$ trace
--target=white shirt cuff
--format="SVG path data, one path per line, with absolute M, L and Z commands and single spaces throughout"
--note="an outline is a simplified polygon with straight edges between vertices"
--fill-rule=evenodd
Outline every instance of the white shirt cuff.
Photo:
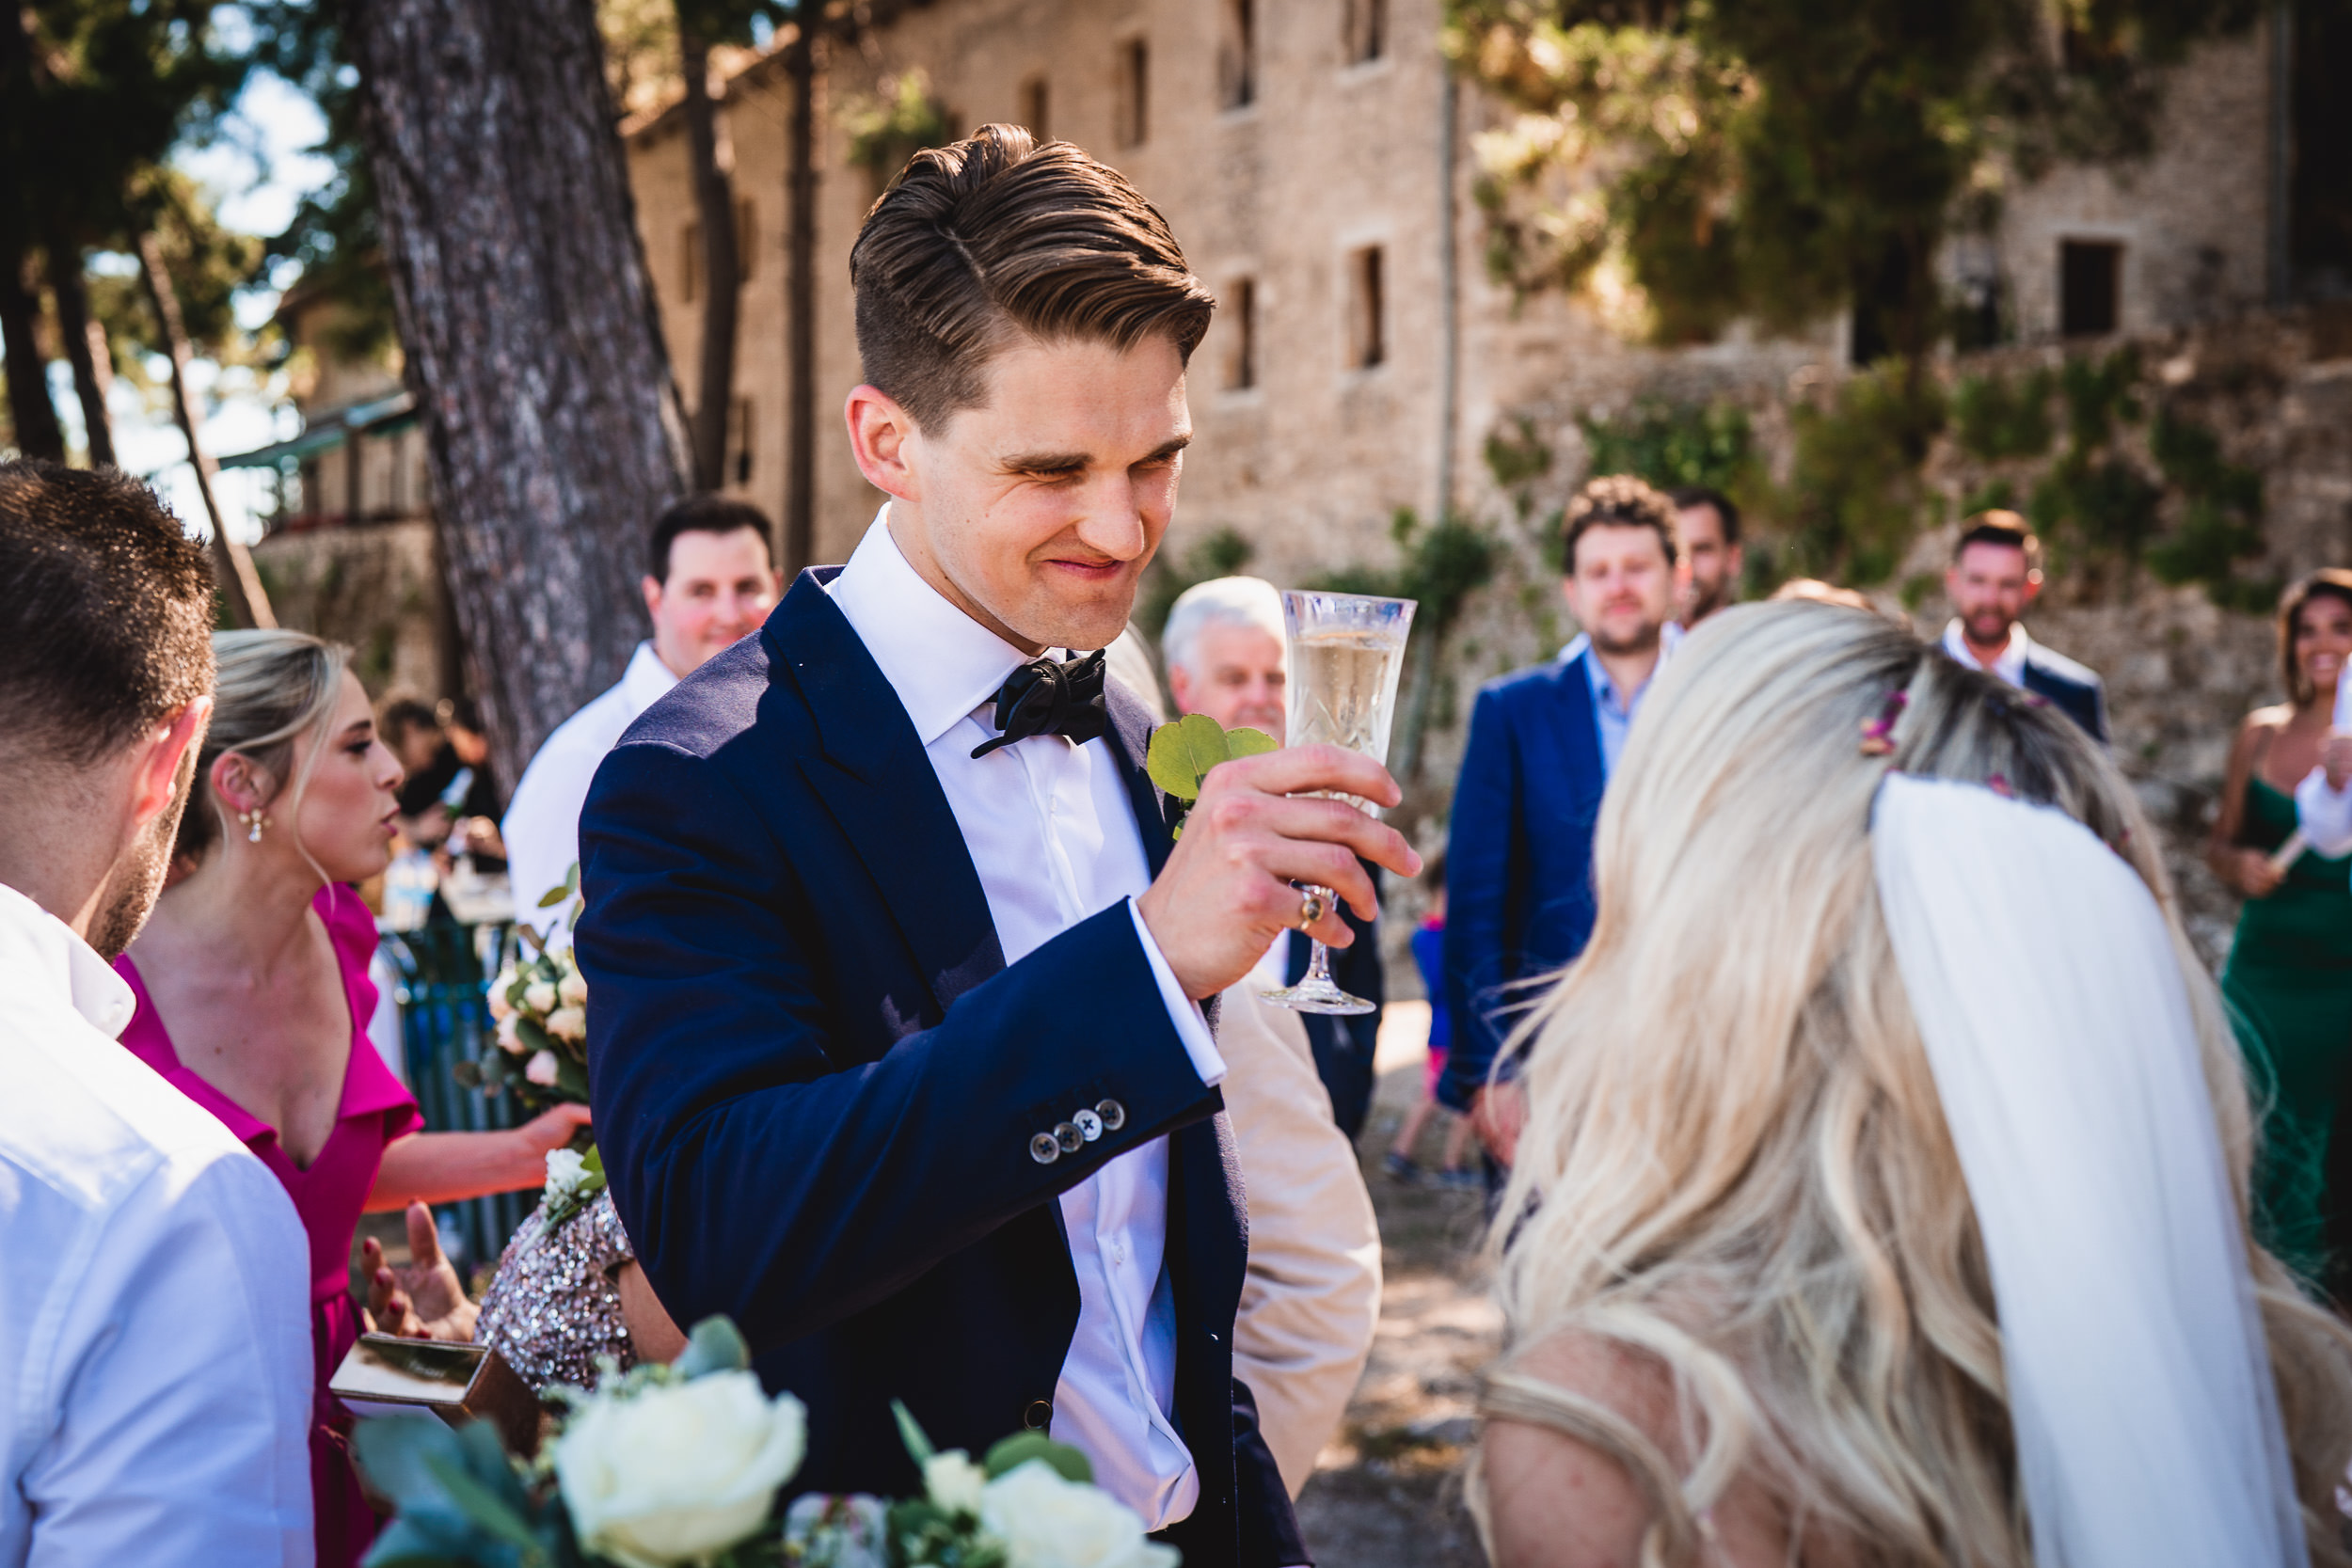
M 2352 789 L 2339 791 L 2329 787 L 2324 768 L 2314 768 L 2295 791 L 2299 827 L 2312 847 L 2325 857 L 2338 857 L 2352 847 Z
M 1184 994 L 1165 958 L 1141 916 L 1133 897 L 1126 901 L 1135 928 L 1176 1031 L 1204 1085 L 1215 1087 L 1228 1072 L 1200 1006 Z

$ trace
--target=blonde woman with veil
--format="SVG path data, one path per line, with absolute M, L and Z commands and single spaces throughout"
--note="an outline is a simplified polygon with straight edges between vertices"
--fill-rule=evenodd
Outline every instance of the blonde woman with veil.
M 1689 1564 L 1947 1564 L 2089 1568 L 2346 1562 L 2332 1491 L 2352 1454 L 2352 1334 L 2305 1300 L 2245 1228 L 2251 1128 L 2236 1054 L 2212 984 L 2185 940 L 2153 833 L 2124 780 L 2069 722 L 1864 611 L 1788 602 L 1727 610 L 1692 636 L 1650 697 L 1599 817 L 1595 937 L 1518 1038 L 1531 1110 L 1497 1234 L 1509 1345 L 1483 1392 L 1486 1427 L 1472 1495 L 1499 1568 Z

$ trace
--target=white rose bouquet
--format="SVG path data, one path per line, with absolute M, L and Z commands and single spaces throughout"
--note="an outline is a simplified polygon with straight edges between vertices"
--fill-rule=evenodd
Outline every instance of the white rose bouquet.
M 534 1114 L 554 1103 L 589 1101 L 584 1046 L 587 989 L 568 942 L 551 947 L 539 944 L 535 932 L 523 927 L 521 935 L 537 950 L 506 965 L 488 984 L 485 1000 L 494 1023 L 497 1050 L 477 1062 L 459 1062 L 451 1070 L 459 1083 L 495 1096 L 512 1087 Z M 593 1143 L 581 1137 L 578 1147 L 549 1152 L 548 1177 L 536 1222 L 542 1234 L 556 1230 L 585 1209 L 607 1186 L 600 1156 Z M 579 866 L 573 864 L 564 882 L 539 899 L 541 909 L 571 902 L 577 914 Z
M 776 1501 L 805 1456 L 805 1412 L 789 1394 L 768 1398 L 749 1366 L 748 1346 L 728 1321 L 714 1318 L 697 1325 L 678 1361 L 608 1375 L 595 1393 L 564 1390 L 561 1425 L 533 1460 L 506 1456 L 487 1421 L 452 1428 L 431 1418 L 362 1419 L 351 1440 L 362 1470 L 397 1511 L 365 1560 L 369 1568 L 421 1563 L 554 1568 L 1177 1568 L 1179 1553 L 1147 1539 L 1141 1518 L 1092 1485 L 1084 1455 L 1032 1432 L 1004 1440 L 977 1464 L 961 1451 L 936 1452 L 902 1406 L 898 1425 L 924 1479 L 922 1496 L 895 1502 L 866 1496 L 802 1495 L 779 1514 Z

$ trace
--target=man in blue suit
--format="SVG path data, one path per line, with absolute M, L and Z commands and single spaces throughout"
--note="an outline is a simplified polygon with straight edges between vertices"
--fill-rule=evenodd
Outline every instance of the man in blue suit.
M 710 660 L 637 720 L 598 772 L 582 820 L 584 910 L 576 942 L 588 987 L 591 1093 L 612 1192 L 650 1284 L 678 1323 L 727 1312 L 748 1336 L 763 1381 L 806 1402 L 810 1442 L 795 1488 L 909 1494 L 921 1484 L 891 1418 L 900 1400 L 939 1447 L 978 1451 L 1026 1426 L 1080 1448 L 1101 1484 L 1194 1564 L 1282 1568 L 1309 1560 L 1230 1343 L 1247 1253 L 1243 1201 L 1216 1084 L 1225 1069 L 1200 1004 L 1239 979 L 1286 926 L 1345 942 L 1338 911 L 1296 884 L 1330 887 L 1365 915 L 1375 901 L 1359 855 L 1407 875 L 1419 862 L 1397 833 L 1314 789 L 1397 800 L 1385 770 L 1334 748 L 1295 748 L 1218 767 L 1172 844 L 1170 809 L 1143 770 L 1150 721 L 1096 654 L 1126 625 L 1138 577 L 1166 532 L 1189 426 L 1183 374 L 1213 308 L 1159 214 L 1121 177 L 1072 148 L 993 124 L 953 147 L 922 152 L 866 219 L 850 263 L 865 373 L 845 412 L 861 471 L 890 499 L 843 569 L 805 572 L 759 633 Z
M 1581 954 L 1596 918 L 1591 869 L 1594 827 L 1603 792 L 1647 686 L 1678 632 L 1671 625 L 1679 579 L 1672 501 L 1635 478 L 1614 475 L 1589 482 L 1568 509 L 1564 527 L 1565 598 L 1583 631 L 1554 661 L 1493 680 L 1478 695 L 1453 804 L 1447 863 L 1446 989 L 1455 1034 L 1438 1096 L 1450 1108 L 1468 1112 L 1493 1159 L 1509 1164 L 1524 1111 L 1516 1085 L 1489 1082 L 1514 1016 L 1534 999 L 1530 986 Z
M 2108 739 L 2103 681 L 2094 672 L 2029 638 L 2019 619 L 2042 587 L 2042 546 L 2022 515 L 1994 509 L 1970 517 L 1963 526 L 1945 584 L 1956 610 L 1940 644 L 1946 654 L 1964 666 L 1979 669 L 2051 704 L 2104 746 Z

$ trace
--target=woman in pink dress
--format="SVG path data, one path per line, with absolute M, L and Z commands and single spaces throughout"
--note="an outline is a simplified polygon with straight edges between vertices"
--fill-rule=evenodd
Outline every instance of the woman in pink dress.
M 369 1321 L 348 1288 L 351 1246 L 359 1214 L 408 1208 L 414 1266 L 388 1272 L 373 1241 L 367 1260 L 387 1331 L 468 1339 L 474 1309 L 435 1243 L 427 1205 L 543 1184 L 546 1152 L 565 1143 L 586 1117 L 585 1107 L 564 1106 L 509 1132 L 424 1132 L 418 1108 L 363 1033 L 377 998 L 366 971 L 376 939 L 372 916 L 349 886 L 387 865 L 400 768 L 375 735 L 367 697 L 338 647 L 289 631 L 219 633 L 216 707 L 177 845 L 174 878 L 149 925 L 118 965 L 138 997 L 123 1043 L 223 1121 L 282 1180 L 306 1226 L 310 1244 L 315 1383 L 312 1469 L 321 1568 L 357 1564 L 376 1530 L 343 1443 L 351 1419 L 326 1390 L 330 1375 Z

